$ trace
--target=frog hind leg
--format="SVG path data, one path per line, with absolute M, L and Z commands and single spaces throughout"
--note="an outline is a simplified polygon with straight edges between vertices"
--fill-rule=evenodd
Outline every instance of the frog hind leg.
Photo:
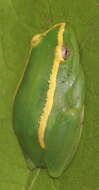
M 62 114 L 57 117 L 55 125 L 51 128 L 53 129 L 49 129 L 48 134 L 46 131 L 46 143 L 45 156 L 46 164 L 48 168 L 49 174 L 53 177 L 59 177 L 68 166 L 72 159 L 77 149 L 79 142 L 81 134 L 82 128 L 81 120 L 83 111 L 82 110 L 79 114 L 79 111 L 75 109 L 73 110 L 71 110 L 67 113 Z

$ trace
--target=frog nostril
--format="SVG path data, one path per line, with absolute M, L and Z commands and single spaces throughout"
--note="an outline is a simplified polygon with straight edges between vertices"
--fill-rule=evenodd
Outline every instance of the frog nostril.
M 70 54 L 70 49 L 67 47 L 63 45 L 62 48 L 62 56 L 65 61 L 69 56 Z

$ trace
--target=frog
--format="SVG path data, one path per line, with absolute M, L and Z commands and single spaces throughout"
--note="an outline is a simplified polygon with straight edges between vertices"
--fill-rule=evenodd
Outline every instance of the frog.
M 83 70 L 80 61 L 79 48 L 75 34 L 72 27 L 68 22 L 61 22 L 51 27 L 47 30 L 41 33 L 37 34 L 32 37 L 30 45 L 30 49 L 27 61 L 23 70 L 23 72 L 15 92 L 13 104 L 13 125 L 15 133 L 17 137 L 28 166 L 32 170 L 35 168 L 42 168 L 47 169 L 50 176 L 56 178 L 62 175 L 71 162 L 77 150 L 79 143 L 83 127 L 84 111 L 85 87 L 85 83 Z

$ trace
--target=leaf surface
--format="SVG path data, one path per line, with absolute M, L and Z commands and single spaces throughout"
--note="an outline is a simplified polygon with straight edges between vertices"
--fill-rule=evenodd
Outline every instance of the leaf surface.
M 99 8 L 96 4 L 97 0 L 78 0 L 74 1 L 70 0 L 56 0 L 58 1 L 52 0 L 28 0 L 0 0 L 0 190 L 36 190 L 34 189 L 42 190 L 48 189 L 53 190 L 91 190 L 99 190 L 99 132 L 98 128 L 99 124 L 99 59 Z M 32 173 L 28 170 L 21 150 L 13 130 L 12 119 L 13 102 L 12 102 L 14 93 L 17 85 L 22 73 L 29 51 L 30 41 L 33 35 L 40 32 L 61 21 L 67 21 L 72 24 L 79 44 L 81 62 L 85 75 L 86 88 L 85 111 L 84 128 L 80 144 L 77 153 L 69 167 L 59 179 L 54 179 L 50 178 L 46 170 L 35 169 Z

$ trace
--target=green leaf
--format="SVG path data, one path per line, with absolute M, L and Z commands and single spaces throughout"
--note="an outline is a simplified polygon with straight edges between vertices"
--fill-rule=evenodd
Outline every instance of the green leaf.
M 0 190 L 23 190 L 36 190 L 34 189 L 42 190 L 46 189 L 57 190 L 79 190 L 99 190 L 99 132 L 98 128 L 99 124 L 99 99 L 98 101 L 99 93 L 99 8 L 96 4 L 97 0 L 78 0 L 74 1 L 70 0 L 47 0 L 28 0 L 0 0 Z M 13 102 L 12 102 L 15 89 L 20 78 L 26 61 L 29 50 L 30 41 L 33 35 L 42 31 L 48 28 L 52 25 L 61 21 L 68 21 L 74 28 L 80 48 L 81 62 L 85 73 L 86 89 L 85 111 L 84 128 L 80 144 L 77 153 L 74 158 L 69 167 L 59 179 L 53 179 L 49 177 L 47 171 L 37 169 L 32 172 L 28 170 L 21 150 L 13 130 L 12 118 Z
M 32 173 L 31 171 L 28 179 L 28 182 L 26 186 L 26 190 L 35 190 L 39 189 L 37 190 L 45 189 L 52 190 L 56 190 L 56 186 L 54 181 L 53 178 L 49 177 L 48 172 L 44 169 L 35 169 Z

